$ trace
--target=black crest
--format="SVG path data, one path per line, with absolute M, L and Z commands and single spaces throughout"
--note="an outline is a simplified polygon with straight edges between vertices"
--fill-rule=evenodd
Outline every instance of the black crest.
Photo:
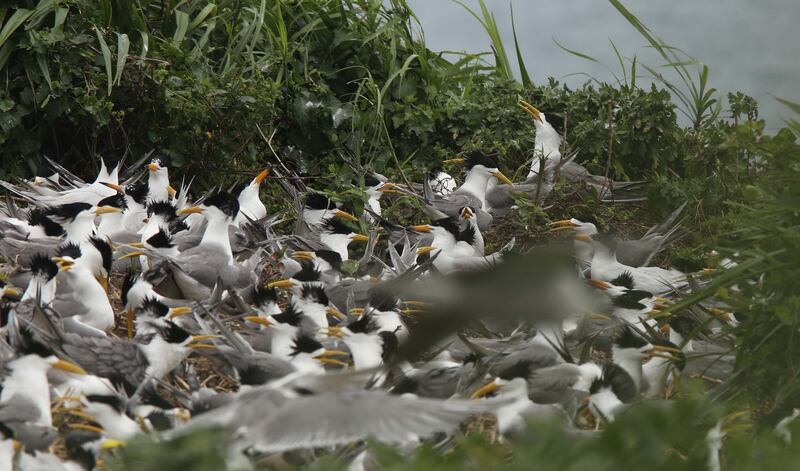
M 460 235 L 460 230 L 457 224 L 453 218 L 443 218 L 435 221 L 430 225 L 435 226 L 441 227 L 445 229 L 449 232 L 457 239 Z
M 92 236 L 90 239 L 90 243 L 101 253 L 103 267 L 109 274 L 111 271 L 113 259 L 113 250 L 109 242 L 105 240 L 98 237 Z
M 652 297 L 652 294 L 646 291 L 640 290 L 629 290 L 613 299 L 613 305 L 622 308 L 640 310 L 647 308 L 641 301 Z
M 146 240 L 146 243 L 153 247 L 158 248 L 170 248 L 174 246 L 171 235 L 162 228 L 160 228 L 158 232 Z
M 84 469 L 94 469 L 97 457 L 91 446 L 93 442 L 97 442 L 103 438 L 99 433 L 81 430 L 70 430 L 67 434 L 65 440 L 65 447 L 68 457 L 73 461 L 77 463 Z
M 397 307 L 398 299 L 390 290 L 376 286 L 369 289 L 368 296 L 369 305 L 376 310 L 385 312 L 394 310 Z
M 301 297 L 312 300 L 316 302 L 325 306 L 329 305 L 329 300 L 327 295 L 326 295 L 324 287 L 318 285 L 304 284 L 301 291 Z
M 487 168 L 491 169 L 495 169 L 499 167 L 497 160 L 493 157 L 487 155 L 480 151 L 473 151 L 468 153 L 465 159 L 466 161 L 466 167 L 469 169 L 477 165 L 481 165 Z
M 238 199 L 238 198 L 243 190 L 249 186 L 250 182 L 248 181 L 240 181 L 236 183 L 236 184 L 232 186 L 230 190 L 230 194 Z
M 622 331 L 621 335 L 615 340 L 615 345 L 619 348 L 629 348 L 638 349 L 646 346 L 649 343 L 639 335 L 633 332 L 629 327 L 625 326 Z
M 71 242 L 66 244 L 59 246 L 57 252 L 59 256 L 64 257 L 70 257 L 76 260 L 81 257 L 82 253 L 79 245 L 75 243 Z
M 162 216 L 165 220 L 169 221 L 176 218 L 176 207 L 172 203 L 165 201 L 155 201 L 147 205 L 147 213 L 148 217 L 152 217 L 156 215 Z
M 97 206 L 109 206 L 121 209 L 126 209 L 127 205 L 125 201 L 124 195 L 117 193 L 117 194 L 104 198 L 97 203 Z
M 235 217 L 239 210 L 239 204 L 237 198 L 229 193 L 225 192 L 219 192 L 210 196 L 203 201 L 203 204 L 208 207 L 213 206 L 217 208 L 230 217 Z
M 44 178 L 52 176 L 58 174 L 58 173 L 46 159 L 41 159 L 37 167 L 37 172 L 36 170 L 35 176 Z
M 368 314 L 364 314 L 359 318 L 355 321 L 348 324 L 347 327 L 351 332 L 356 333 L 370 333 L 375 331 L 378 327 L 374 320 L 372 316 Z
M 167 325 L 163 328 L 162 333 L 163 337 L 168 343 L 179 344 L 183 343 L 191 337 L 190 333 L 176 324 L 170 321 L 167 321 Z
M 343 221 L 335 217 L 325 218 L 322 224 L 323 230 L 333 234 L 345 234 L 345 235 L 357 232 L 356 230 L 347 224 Z
M 321 271 L 316 268 L 312 261 L 305 260 L 300 262 L 301 266 L 301 270 L 292 276 L 295 280 L 302 282 L 308 282 L 319 281 L 321 275 Z
M 30 210 L 27 217 L 29 224 L 41 226 L 44 230 L 46 235 L 53 237 L 57 237 L 63 235 L 64 233 L 62 226 L 55 222 L 46 215 L 47 210 L 36 208 Z
M 394 354 L 398 350 L 399 346 L 399 342 L 395 332 L 383 331 L 378 334 L 381 337 L 383 350 L 382 355 L 382 360 L 385 362 L 389 361 Z
M 128 301 L 128 294 L 131 288 L 132 288 L 138 277 L 133 271 L 134 270 L 129 270 L 126 274 L 121 289 L 121 295 L 120 295 L 123 306 L 127 305 Z
M 34 277 L 35 276 L 43 277 L 49 280 L 56 276 L 58 272 L 58 266 L 48 257 L 42 254 L 35 254 L 31 260 L 31 271 Z
M 278 291 L 274 288 L 268 288 L 262 287 L 257 284 L 254 290 L 254 304 L 257 306 L 263 306 L 269 303 L 276 303 L 278 299 Z
M 338 270 L 341 268 L 342 260 L 341 255 L 337 252 L 331 250 L 325 249 L 320 249 L 315 252 L 316 256 L 324 260 L 330 264 L 333 268 Z
M 610 281 L 610 283 L 616 286 L 621 286 L 626 288 L 630 290 L 634 289 L 634 281 L 631 271 L 625 271 L 616 278 Z
M 330 209 L 336 209 L 336 203 L 323 195 L 318 193 L 309 193 L 306 198 L 304 203 L 304 207 L 315 210 Z
M 116 411 L 121 414 L 125 412 L 125 403 L 123 399 L 116 395 L 110 395 L 87 395 L 86 398 L 89 402 L 101 403 L 109 406 Z
M 281 313 L 273 316 L 274 320 L 279 323 L 288 324 L 296 327 L 299 326 L 302 320 L 302 313 L 299 311 L 290 303 Z
M 151 314 L 153 317 L 160 318 L 165 317 L 169 312 L 169 307 L 155 298 L 148 298 L 143 301 L 141 308 L 141 311 Z
M 58 220 L 67 221 L 74 220 L 81 212 L 88 211 L 92 208 L 92 205 L 84 202 L 76 202 L 74 203 L 68 203 L 52 208 L 48 211 L 48 215 Z
M 297 336 L 294 340 L 293 351 L 291 355 L 294 356 L 300 353 L 313 353 L 319 350 L 324 348 L 322 344 L 311 336 L 303 335 L 302 334 Z
M 148 191 L 148 187 L 145 179 L 137 182 L 125 186 L 125 193 L 138 203 L 144 205 Z
M 364 175 L 364 185 L 367 187 L 375 187 L 379 185 L 383 182 L 376 177 L 375 175 L 368 173 Z

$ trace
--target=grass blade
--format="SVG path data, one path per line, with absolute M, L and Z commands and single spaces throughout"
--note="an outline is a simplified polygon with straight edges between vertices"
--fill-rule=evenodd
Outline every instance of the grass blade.
M 36 59 L 39 67 L 51 91 L 52 91 L 52 82 L 48 62 L 46 54 L 40 53 L 36 55 Z
M 11 35 L 33 14 L 33 10 L 21 9 L 17 9 L 3 26 L 2 30 L 0 30 L 0 47 L 2 47 Z
M 205 20 L 216 8 L 216 4 L 208 4 L 199 12 L 191 22 L 188 27 L 188 32 L 192 31 L 201 25 Z
M 117 57 L 116 74 L 114 79 L 114 83 L 119 84 L 121 80 L 124 68 L 127 60 L 130 43 L 128 36 L 124 33 L 120 34 L 118 33 Z
M 553 42 L 560 48 L 564 51 L 583 59 L 588 60 L 592 62 L 599 63 L 599 61 L 591 56 L 568 48 L 560 43 L 554 38 L 552 38 Z
M 511 4 L 511 16 L 512 32 L 514 40 L 515 50 L 518 62 L 521 77 L 524 88 L 525 87 L 533 86 L 533 83 L 530 78 L 525 65 L 521 52 L 516 31 L 514 17 L 513 8 L 513 4 Z
M 183 40 L 188 29 L 189 25 L 189 18 L 188 14 L 184 12 L 179 10 L 175 10 L 175 14 L 176 28 L 173 37 L 172 41 L 178 46 Z
M 144 31 L 140 31 L 140 33 L 142 40 L 142 48 L 141 53 L 140 55 L 142 60 L 145 60 L 147 56 L 149 49 L 149 37 L 148 33 Z
M 106 41 L 105 40 L 99 29 L 95 26 L 94 28 L 96 32 L 97 37 L 101 50 L 105 67 L 107 78 L 107 95 L 111 95 L 113 81 L 112 76 L 112 67 L 111 52 Z

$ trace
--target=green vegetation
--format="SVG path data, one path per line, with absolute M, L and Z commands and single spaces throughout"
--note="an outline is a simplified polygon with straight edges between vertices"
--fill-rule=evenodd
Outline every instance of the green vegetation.
M 476 14 L 492 40 L 495 66 L 481 56 L 436 53 L 427 49 L 413 13 L 403 0 L 231 0 L 207 1 L 27 0 L 18 8 L 0 7 L 0 177 L 28 176 L 43 153 L 88 176 L 95 172 L 98 152 L 110 150 L 137 156 L 154 149 L 172 159 L 172 165 L 198 178 L 198 186 L 223 183 L 276 161 L 270 143 L 285 164 L 312 178 L 310 185 L 349 197 L 353 172 L 341 156 L 388 175 L 418 180 L 425 170 L 458 153 L 475 148 L 499 152 L 509 175 L 524 173 L 532 157 L 534 125 L 516 106 L 520 97 L 534 104 L 565 131 L 566 144 L 592 172 L 624 179 L 649 181 L 648 208 L 602 206 L 593 201 L 577 203 L 595 209 L 600 220 L 621 226 L 637 217 L 643 225 L 687 200 L 693 233 L 668 255 L 701 266 L 710 262 L 705 255 L 713 248 L 740 263 L 707 289 L 673 309 L 685 308 L 703 297 L 716 296 L 730 304 L 742 323 L 735 328 L 737 368 L 730 380 L 708 395 L 687 383 L 675 402 L 636 407 L 596 438 L 568 436 L 552 426 L 537 425 L 511 445 L 496 447 L 472 436 L 446 456 L 422 449 L 412 459 L 385 449 L 378 455 L 385 469 L 529 469 L 532 462 L 540 469 L 699 469 L 707 462 L 706 433 L 720 418 L 728 434 L 722 450 L 723 469 L 781 469 L 800 458 L 797 442 L 787 446 L 771 432 L 775 423 L 800 405 L 799 287 L 797 277 L 800 261 L 800 122 L 793 120 L 773 136 L 766 134 L 754 100 L 738 93 L 723 100 L 710 84 L 710 70 L 657 38 L 617 0 L 610 1 L 656 49 L 677 79 L 667 77 L 663 69 L 620 58 L 617 84 L 590 82 L 574 91 L 552 79 L 534 84 L 517 46 L 515 54 L 523 81 L 514 81 L 509 57 L 487 8 Z M 132 444 L 117 463 L 120 469 L 162 469 L 168 452 L 176 469 L 202 463 L 219 470 L 220 456 L 202 435 L 176 453 L 153 444 Z M 538 206 L 521 204 L 522 216 L 498 229 L 514 235 L 547 221 Z M 640 88 L 635 78 L 646 70 L 664 87 Z M 678 125 L 678 112 L 691 120 L 688 129 Z M 785 103 L 800 115 L 800 104 Z M 578 206 L 558 206 L 566 214 Z

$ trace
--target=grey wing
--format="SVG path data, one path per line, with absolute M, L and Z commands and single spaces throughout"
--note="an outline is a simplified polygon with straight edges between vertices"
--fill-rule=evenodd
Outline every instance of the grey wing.
M 31 399 L 20 394 L 14 394 L 12 397 L 0 404 L 0 423 L 21 422 L 35 421 L 39 419 L 41 412 L 36 406 Z
M 663 222 L 652 227 L 646 232 L 645 237 L 654 234 L 665 234 L 673 232 L 680 224 L 679 217 L 685 208 L 687 204 L 685 201 L 684 203 L 671 213 Z
M 83 338 L 73 335 L 68 335 L 63 348 L 69 357 L 88 372 L 97 376 L 125 382 L 136 386 L 145 379 L 145 372 L 149 362 L 137 343 L 125 341 L 115 341 L 108 338 Z
M 645 266 L 655 253 L 659 251 L 662 245 L 663 236 L 654 236 L 636 240 L 619 241 L 617 248 L 617 260 L 624 265 L 635 267 Z
M 538 370 L 534 372 L 528 380 L 529 396 L 532 401 L 541 404 L 547 404 L 562 403 L 573 390 L 573 386 L 579 378 L 579 372 L 576 366 L 571 364 L 565 364 Z
M 311 448 L 341 445 L 365 439 L 369 437 L 385 443 L 405 443 L 428 437 L 438 432 L 448 432 L 455 428 L 468 416 L 486 410 L 487 406 L 474 401 L 443 401 L 431 399 L 416 399 L 399 396 L 393 396 L 377 391 L 361 391 L 344 394 L 309 396 L 289 400 L 279 410 L 251 428 L 241 431 L 245 436 L 254 438 L 254 449 L 264 452 L 276 452 L 302 448 Z
M 516 191 L 517 185 L 513 187 L 506 185 L 497 185 L 486 193 L 486 200 L 493 211 L 504 210 L 508 209 L 514 204 L 514 200 L 512 196 L 512 191 Z
M 331 303 L 339 309 L 342 310 L 347 308 L 348 297 L 352 299 L 353 305 L 349 307 L 364 307 L 368 300 L 368 291 L 375 284 L 367 280 L 356 280 L 351 279 L 344 280 L 336 285 L 328 286 L 325 291 Z
M 468 206 L 478 209 L 481 205 L 479 200 L 469 193 L 460 193 L 457 191 L 444 197 L 440 197 L 433 201 L 433 207 L 437 210 L 449 216 L 458 216 L 463 207 Z

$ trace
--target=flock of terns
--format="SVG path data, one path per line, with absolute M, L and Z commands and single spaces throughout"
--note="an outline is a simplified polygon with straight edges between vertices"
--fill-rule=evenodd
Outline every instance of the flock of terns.
M 605 201 L 638 201 L 637 183 L 614 182 L 592 174 L 561 152 L 561 138 L 538 109 L 523 102 L 537 129 L 529 177 L 515 185 L 500 171 L 495 157 L 476 152 L 451 160 L 467 169 L 462 185 L 444 171 L 434 171 L 421 185 L 403 185 L 359 168 L 366 203 L 360 215 L 304 185 L 284 168 L 264 171 L 248 182 L 191 200 L 188 184 L 172 189 L 165 161 L 149 156 L 123 171 L 120 163 L 104 157 L 96 181 L 87 184 L 53 161 L 33 181 L 1 182 L 9 194 L 0 208 L 0 252 L 7 262 L 0 286 L 0 469 L 93 469 L 104 456 L 142 433 L 163 441 L 206 427 L 222 429 L 229 459 L 257 461 L 276 454 L 320 450 L 337 453 L 355 470 L 370 466 L 366 438 L 407 448 L 425 441 L 444 448 L 462 423 L 477 414 L 492 413 L 500 441 L 519 431 L 530 417 L 559 417 L 574 430 L 601 427 L 641 399 L 669 398 L 699 341 L 684 337 L 691 331 L 710 338 L 736 322 L 734 315 L 714 306 L 689 316 L 658 312 L 673 297 L 690 290 L 700 277 L 649 265 L 654 255 L 680 235 L 680 208 L 637 240 L 619 240 L 586 216 L 552 222 L 551 232 L 572 235 L 570 266 L 541 283 L 515 277 L 517 291 L 539 292 L 541 301 L 516 302 L 512 296 L 481 305 L 481 294 L 458 289 L 490 278 L 515 260 L 529 261 L 513 251 L 513 240 L 495 253 L 485 254 L 484 234 L 494 219 L 512 212 L 518 194 L 542 201 L 561 180 Z M 276 234 L 279 216 L 269 215 L 258 191 L 268 178 L 282 185 L 296 203 L 296 226 L 291 235 Z M 420 209 L 428 223 L 407 227 L 385 219 L 380 200 L 387 195 L 404 197 Z M 235 387 L 220 391 L 207 383 L 208 369 L 235 381 Z M 449 331 L 436 318 L 457 317 L 470 308 L 481 310 Z M 505 309 L 524 312 L 521 318 L 503 318 Z M 358 258 L 350 258 L 357 243 L 365 244 Z M 439 309 L 457 297 L 447 314 Z M 441 336 L 428 336 L 434 325 Z

